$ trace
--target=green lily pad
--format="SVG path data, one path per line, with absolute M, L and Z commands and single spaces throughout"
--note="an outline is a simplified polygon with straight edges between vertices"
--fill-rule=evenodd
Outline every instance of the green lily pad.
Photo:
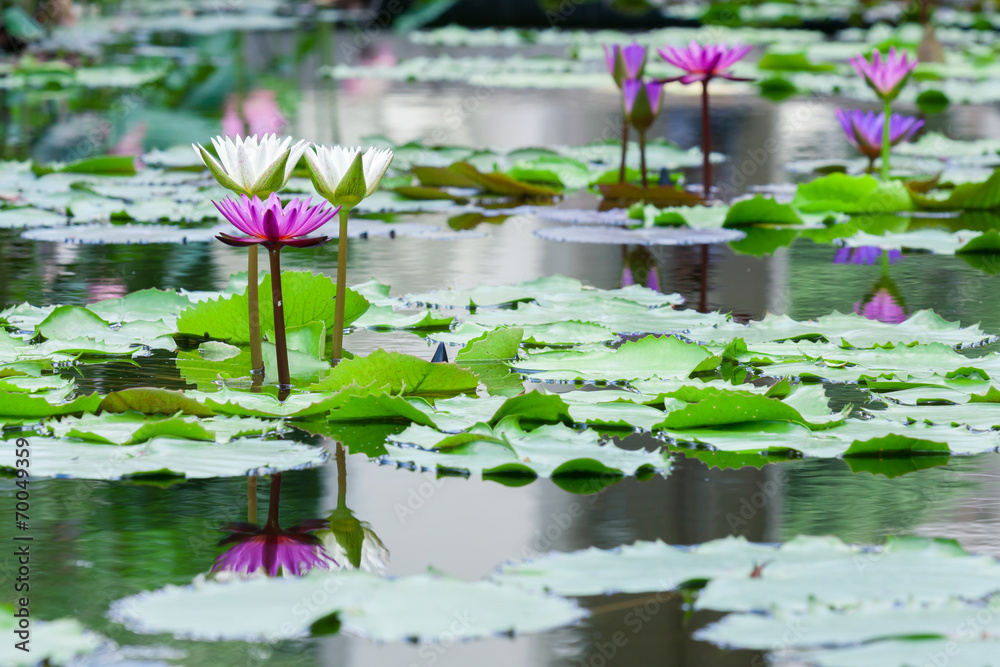
M 285 324 L 288 328 L 322 321 L 331 333 L 334 325 L 336 285 L 334 281 L 327 276 L 306 271 L 282 271 L 282 282 Z M 221 296 L 217 299 L 202 301 L 182 311 L 178 317 L 177 326 L 178 332 L 224 339 L 230 342 L 249 343 L 248 312 L 248 302 L 245 293 L 241 295 Z M 269 295 L 271 291 L 270 274 L 266 274 L 259 287 L 260 299 L 260 322 L 262 331 L 274 331 L 273 308 Z M 349 325 L 367 310 L 369 302 L 349 288 L 345 306 L 344 325 Z
M 240 476 L 319 466 L 329 456 L 325 449 L 284 441 L 266 441 L 259 438 L 234 439 L 225 444 L 168 437 L 156 437 L 142 444 L 127 446 L 82 443 L 29 436 L 32 476 L 106 480 L 146 477 L 158 477 L 187 479 Z M 4 447 L 0 456 L 0 468 L 14 470 L 14 447 Z
M 394 394 L 437 396 L 446 396 L 475 390 L 479 382 L 474 374 L 453 363 L 432 363 L 414 356 L 379 349 L 366 357 L 358 357 L 342 361 L 330 371 L 322 381 L 311 386 L 314 391 L 335 391 L 350 385 L 384 387 Z
M 562 351 L 530 353 L 524 359 L 513 362 L 515 370 L 536 374 L 536 377 L 551 379 L 625 380 L 656 378 L 686 378 L 712 355 L 700 346 L 683 342 L 676 338 L 648 336 L 637 341 L 628 341 L 616 349 L 603 348 L 592 351 Z
M 816 212 L 831 211 L 847 213 L 882 213 L 911 210 L 913 206 L 909 193 L 903 184 L 897 181 L 884 183 L 869 175 L 855 176 L 836 173 L 799 185 L 792 206 L 805 212 Z
M 299 578 L 263 578 L 246 581 L 221 582 L 198 580 L 186 587 L 172 586 L 122 599 L 113 605 L 109 617 L 135 632 L 150 634 L 168 633 L 188 640 L 275 642 L 314 634 L 323 621 L 335 615 L 341 631 L 381 642 L 412 640 L 430 643 L 544 631 L 576 622 L 584 614 L 574 603 L 558 598 L 504 587 L 488 582 L 467 582 L 429 573 L 389 579 L 361 571 L 344 569 L 331 572 L 319 570 Z M 303 614 L 295 613 L 302 601 L 319 590 L 336 591 Z M 233 608 L 248 610 L 238 615 L 231 614 Z
M 599 445 L 597 433 L 591 430 L 580 432 L 559 424 L 541 426 L 531 431 L 522 430 L 515 420 L 507 419 L 493 428 L 482 423 L 463 433 L 450 435 L 422 426 L 413 426 L 390 439 L 396 444 L 386 446 L 386 460 L 441 472 L 480 473 L 486 478 L 495 479 L 507 477 L 561 477 L 618 479 L 624 476 L 667 470 L 669 466 L 664 454 L 624 450 L 611 445 Z

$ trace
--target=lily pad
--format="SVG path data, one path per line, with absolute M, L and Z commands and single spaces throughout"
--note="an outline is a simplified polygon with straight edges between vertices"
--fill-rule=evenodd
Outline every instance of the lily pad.
M 438 575 L 426 574 L 390 579 L 356 570 L 347 569 L 330 572 L 319 570 L 299 578 L 263 578 L 247 581 L 220 582 L 199 580 L 187 587 L 171 586 L 116 601 L 108 615 L 134 632 L 149 634 L 169 633 L 179 638 L 209 641 L 239 641 L 271 642 L 304 637 L 323 620 L 335 615 L 343 632 L 382 642 L 413 640 L 429 643 L 544 631 L 575 622 L 585 614 L 573 603 L 558 598 L 521 591 L 487 582 L 467 582 Z M 296 613 L 303 601 L 319 591 L 328 591 L 323 603 L 310 605 L 305 613 Z M 230 613 L 233 608 L 249 610 L 237 615 Z
M 265 441 L 258 438 L 234 439 L 225 444 L 158 436 L 142 444 L 128 446 L 89 444 L 37 437 L 29 437 L 32 476 L 105 480 L 147 477 L 158 477 L 187 479 L 257 475 L 286 470 L 313 467 L 322 464 L 329 455 L 325 449 L 284 441 Z M 6 447 L 0 455 L 0 468 L 14 470 L 14 448 Z

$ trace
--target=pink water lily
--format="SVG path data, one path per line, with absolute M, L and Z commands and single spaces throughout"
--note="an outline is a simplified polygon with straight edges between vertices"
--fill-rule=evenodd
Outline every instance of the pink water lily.
M 749 45 L 735 45 L 731 47 L 721 44 L 704 46 L 692 40 L 687 48 L 667 46 L 657 51 L 664 60 L 688 73 L 665 81 L 680 80 L 684 85 L 700 81 L 706 82 L 714 78 L 722 78 L 740 81 L 750 80 L 734 76 L 728 71 L 734 64 L 743 58 L 753 49 Z
M 887 102 L 896 98 L 918 64 L 917 58 L 910 58 L 908 53 L 898 54 L 893 46 L 885 58 L 878 50 L 873 53 L 870 61 L 859 55 L 850 60 L 856 71 L 876 93 L 882 100 Z
M 296 198 L 283 207 L 277 195 L 273 193 L 263 203 L 256 195 L 252 199 L 243 194 L 238 201 L 228 197 L 220 202 L 213 202 L 223 216 L 248 237 L 236 237 L 223 233 L 218 234 L 216 238 L 229 245 L 236 246 L 262 245 L 269 250 L 275 250 L 285 246 L 308 247 L 324 244 L 329 240 L 327 236 L 308 238 L 302 238 L 319 228 L 337 215 L 340 207 L 330 207 L 326 201 L 310 207 L 311 199 L 303 200 Z
M 634 42 L 630 46 L 621 47 L 617 44 L 603 46 L 607 67 L 617 86 L 621 87 L 625 80 L 640 78 L 643 74 L 647 56 L 647 48 Z
M 850 143 L 873 163 L 882 151 L 885 116 L 885 112 L 875 113 L 871 111 L 852 110 L 848 111 L 837 109 L 835 113 Z M 917 131 L 924 126 L 924 121 L 917 118 L 898 114 L 891 114 L 889 125 L 890 146 L 894 146 L 912 138 Z
M 261 571 L 272 578 L 281 575 L 302 576 L 312 568 L 329 569 L 337 565 L 336 561 L 328 555 L 321 540 L 310 532 L 328 528 L 328 521 L 319 519 L 310 519 L 287 529 L 280 528 L 278 520 L 281 474 L 277 473 L 272 476 L 268 521 L 264 527 L 251 523 L 237 522 L 227 524 L 220 529 L 231 534 L 219 542 L 219 546 L 234 545 L 217 557 L 211 571 L 215 573 L 226 571 L 245 576 Z
M 888 289 L 883 288 L 876 291 L 865 301 L 855 303 L 853 307 L 854 312 L 868 319 L 893 324 L 898 324 L 908 319 L 904 308 L 891 293 Z

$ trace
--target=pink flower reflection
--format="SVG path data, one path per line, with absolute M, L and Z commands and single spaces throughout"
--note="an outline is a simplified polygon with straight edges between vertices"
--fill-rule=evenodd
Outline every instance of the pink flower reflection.
M 288 124 L 288 120 L 281 111 L 276 96 L 276 91 L 259 89 L 248 93 L 240 105 L 239 96 L 233 94 L 227 99 L 222 119 L 222 133 L 226 136 L 248 136 L 280 133 Z
M 866 318 L 886 323 L 897 324 L 907 320 L 907 315 L 903 307 L 897 303 L 896 299 L 887 288 L 880 288 L 867 301 L 854 303 L 853 312 Z

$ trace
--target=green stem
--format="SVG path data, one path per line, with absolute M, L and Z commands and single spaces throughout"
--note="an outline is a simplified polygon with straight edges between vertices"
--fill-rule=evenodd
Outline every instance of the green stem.
M 258 478 L 255 476 L 251 476 L 247 478 L 247 496 L 248 506 L 247 519 L 249 523 L 257 524 L 257 482 Z
M 338 508 L 346 508 L 347 482 L 346 457 L 344 448 L 342 443 L 338 442 L 336 449 L 336 457 L 338 473 Z
M 882 144 L 881 151 L 881 177 L 883 181 L 888 181 L 890 173 L 890 154 L 891 150 L 890 135 L 891 113 L 891 101 L 885 101 L 884 114 L 885 118 L 884 123 Z
M 263 376 L 265 370 L 262 356 L 259 311 L 258 266 L 258 246 L 255 244 L 248 247 L 248 311 L 251 363 L 251 369 L 252 375 Z
M 268 516 L 266 528 L 275 529 L 279 528 L 279 506 L 281 482 L 281 473 L 274 473 L 271 477 L 271 481 L 269 505 Z
M 640 163 L 641 173 L 641 180 L 643 189 L 648 188 L 646 161 L 646 145 L 645 130 L 639 130 Z
M 622 152 L 619 176 L 619 183 L 624 183 L 626 174 L 626 161 L 629 130 L 629 125 L 627 117 L 624 113 L 624 107 L 623 110 L 622 143 Z
M 342 355 L 344 327 L 344 312 L 346 297 L 347 242 L 347 233 L 349 209 L 342 206 L 339 215 L 339 229 L 337 267 L 337 284 L 335 310 L 335 318 L 333 336 L 333 363 L 335 364 L 341 359 Z
M 287 388 L 291 385 L 289 371 L 282 294 L 280 260 L 280 248 L 269 250 L 270 260 L 273 305 L 274 317 L 274 332 L 278 373 L 279 388 Z

